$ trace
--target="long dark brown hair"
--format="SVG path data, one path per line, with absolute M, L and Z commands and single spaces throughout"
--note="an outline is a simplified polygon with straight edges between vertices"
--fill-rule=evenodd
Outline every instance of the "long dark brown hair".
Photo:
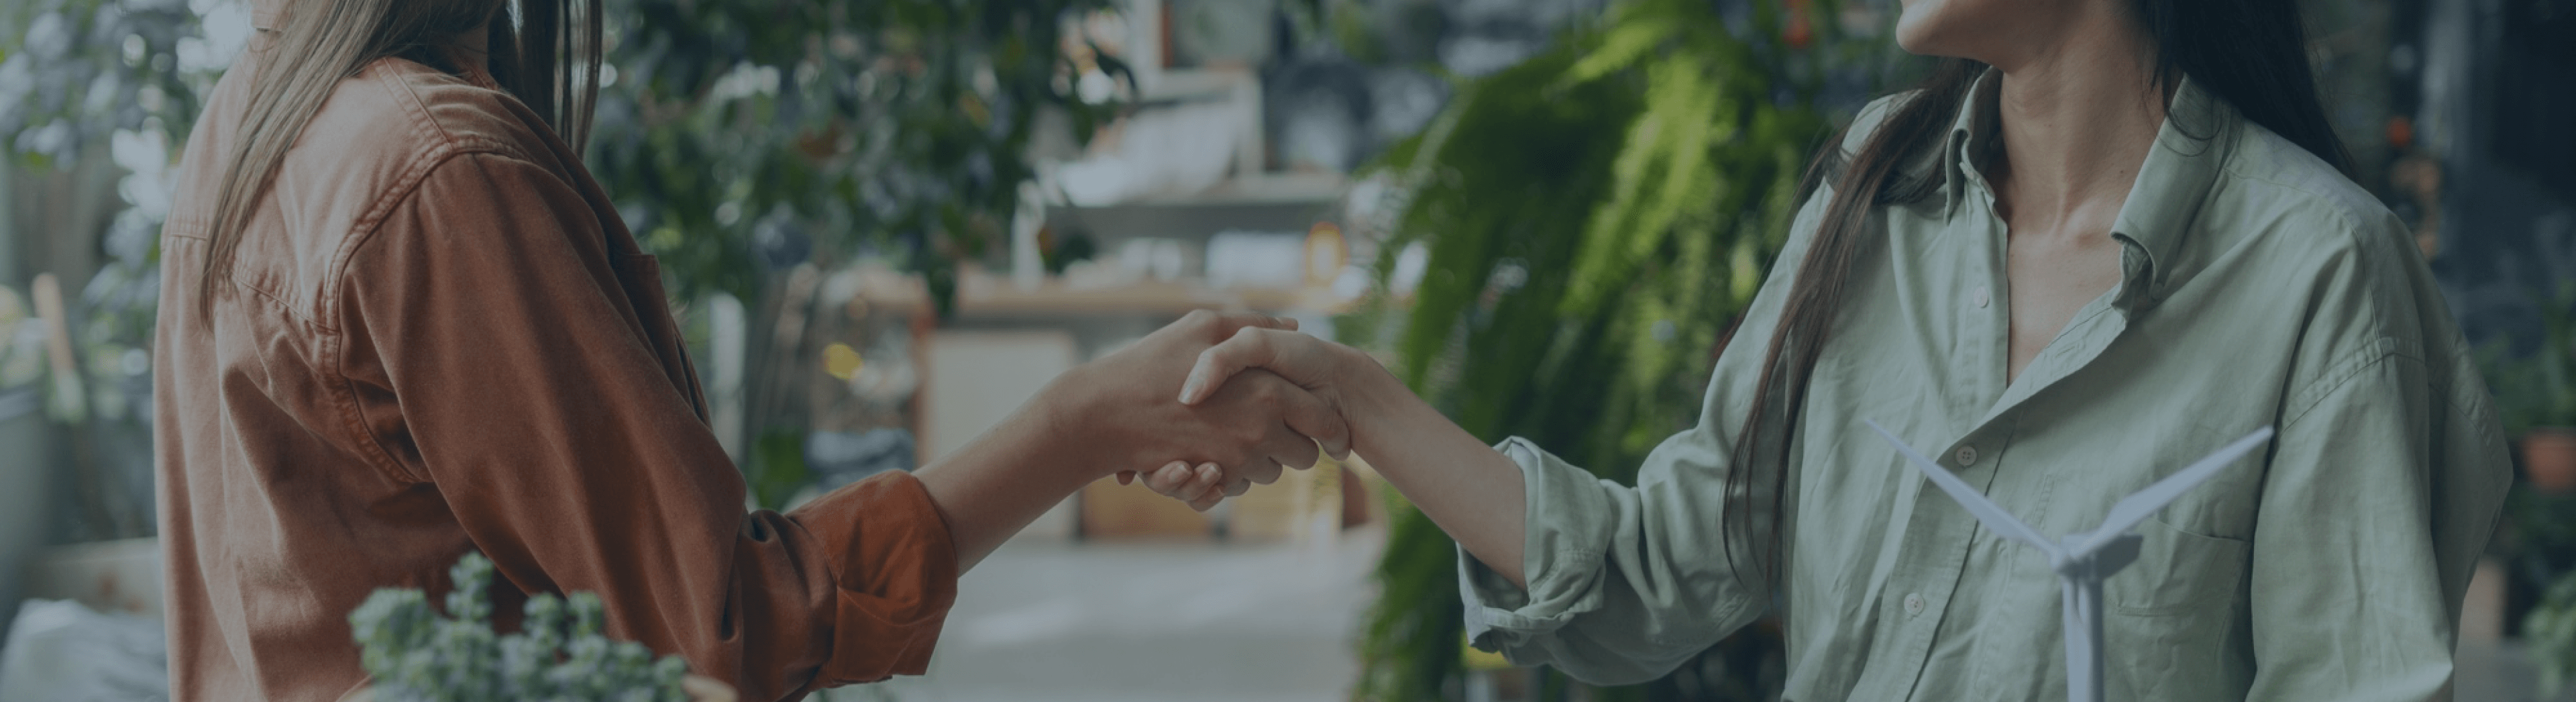
M 1779 323 L 1770 338 L 1752 405 L 1735 440 L 1725 488 L 1731 500 L 1722 525 L 1728 563 L 1741 575 L 1746 564 L 1735 544 L 1740 537 L 1755 549 L 1759 575 L 1768 583 L 1777 577 L 1783 543 L 1787 456 L 1813 372 L 1862 258 L 1882 230 L 1867 225 L 1878 208 L 1914 202 L 1937 191 L 1937 178 L 1900 177 L 1901 166 L 1923 149 L 1938 145 L 1987 65 L 1967 59 L 1944 59 L 1852 154 L 1844 154 L 1840 135 L 1828 142 L 1808 168 L 1802 187 L 1808 197 L 1826 182 L 1834 186 L 1805 258 L 1799 262 Z M 2350 157 L 2328 124 L 2307 57 L 2304 27 L 2294 0 L 2134 0 L 2137 17 L 2153 48 L 2153 78 L 2167 96 L 2185 77 L 2256 124 L 2265 127 L 2348 174 Z M 2191 123 L 2198 115 L 2168 115 L 2175 127 L 2185 133 L 2216 126 Z M 1767 500 L 1767 524 L 1755 524 L 1754 500 Z
M 490 72 L 495 82 L 537 113 L 578 153 L 587 138 L 597 92 L 604 25 L 599 0 L 288 0 L 282 26 L 262 29 L 259 40 L 235 69 L 256 72 L 241 135 L 233 141 L 220 182 L 198 300 L 211 301 L 219 280 L 227 280 L 242 235 L 288 151 L 340 81 L 382 58 L 402 57 L 451 72 L 461 72 L 451 48 L 456 39 L 479 25 L 487 27 Z

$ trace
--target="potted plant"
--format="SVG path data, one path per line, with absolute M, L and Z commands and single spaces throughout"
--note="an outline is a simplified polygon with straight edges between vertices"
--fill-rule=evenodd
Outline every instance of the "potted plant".
M 636 702 L 735 702 L 736 692 L 720 682 L 687 674 L 687 664 L 675 655 L 656 658 L 641 643 L 612 641 L 602 636 L 603 606 L 596 594 L 578 591 L 565 597 L 537 593 L 527 601 L 520 633 L 501 635 L 490 629 L 491 605 L 486 597 L 494 565 L 480 554 L 468 553 L 450 572 L 455 589 L 446 596 L 444 614 L 433 611 L 424 592 L 414 589 L 381 589 L 348 615 L 373 686 L 350 698 L 359 702 L 497 702 L 520 700 L 614 700 Z
M 2534 296 L 2543 330 L 2541 347 L 2527 358 L 2510 358 L 2501 347 L 2488 349 L 2484 363 L 2488 382 L 2495 393 L 2498 410 L 2509 434 L 2518 436 L 2523 472 L 2531 487 L 2545 493 L 2558 494 L 2576 491 L 2576 282 L 2562 286 L 2555 297 Z

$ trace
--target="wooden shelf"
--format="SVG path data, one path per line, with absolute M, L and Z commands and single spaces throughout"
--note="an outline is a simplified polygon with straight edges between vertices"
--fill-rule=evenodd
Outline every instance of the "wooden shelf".
M 1265 174 L 1231 179 L 1198 192 L 1147 195 L 1110 205 L 1049 205 L 1046 216 L 1051 226 L 1086 233 L 1107 245 L 1133 237 L 1152 237 L 1201 240 L 1218 231 L 1235 230 L 1301 232 L 1320 221 L 1340 221 L 1342 199 L 1349 183 L 1344 177 L 1330 174 Z
M 1328 289 L 1314 287 L 1290 289 L 1221 289 L 1190 281 L 1146 281 L 1106 287 L 1074 287 L 1052 278 L 1034 288 L 1023 289 L 997 276 L 970 273 L 961 277 L 955 308 L 960 316 L 1114 315 L 1119 314 L 1178 315 L 1199 309 L 1236 309 L 1275 312 L 1334 313 L 1347 304 Z M 868 274 L 857 295 L 872 304 L 930 309 L 930 300 L 922 281 L 916 276 L 881 272 Z
M 1336 201 L 1348 186 L 1347 179 L 1337 174 L 1323 173 L 1286 173 L 1282 172 L 1245 175 L 1227 179 L 1199 192 L 1147 195 L 1125 202 L 1097 207 L 1191 207 L 1299 204 L 1328 205 Z

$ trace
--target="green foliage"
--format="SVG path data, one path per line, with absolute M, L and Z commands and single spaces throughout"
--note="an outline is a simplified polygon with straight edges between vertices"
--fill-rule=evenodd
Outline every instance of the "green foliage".
M 796 430 L 774 428 L 762 433 L 753 446 L 751 459 L 746 471 L 746 482 L 754 500 L 762 509 L 786 510 L 786 503 L 796 492 L 813 483 L 804 455 L 804 433 Z
M 201 108 L 200 95 L 212 85 L 226 50 L 209 44 L 187 0 L 28 0 L 0 4 L 0 157 L 0 165 L 72 180 L 88 177 L 75 166 L 108 160 L 118 167 L 117 202 L 47 201 L 38 208 L 56 222 L 71 222 L 82 238 L 100 232 L 85 228 L 104 222 L 105 239 L 94 244 L 106 259 L 88 280 L 66 280 L 79 291 L 68 321 L 74 333 L 74 372 L 48 385 L 50 416 L 74 428 L 70 440 L 80 486 L 71 537 L 79 540 L 146 536 L 152 532 L 148 352 L 160 289 L 158 235 L 171 201 L 170 163 Z M 0 221 L 0 240 L 7 239 L 8 224 Z
M 1376 265 L 1382 290 L 1407 244 L 1426 245 L 1428 265 L 1408 309 L 1380 294 L 1342 325 L 1347 338 L 1370 344 L 1376 327 L 1388 327 L 1397 374 L 1464 428 L 1487 441 L 1525 436 L 1606 478 L 1629 483 L 1652 445 L 1693 422 L 1714 354 L 1734 319 L 1749 302 L 1786 238 L 1807 156 L 1833 129 L 1814 101 L 1818 60 L 1852 53 L 1832 34 L 1816 46 L 1778 36 L 1787 16 L 1763 2 L 1736 28 L 1703 1 L 1636 0 L 1618 6 L 1600 27 L 1575 31 L 1550 52 L 1465 85 L 1427 132 L 1392 147 L 1381 164 L 1403 193 L 1386 254 Z M 1363 630 L 1361 700 L 1440 700 L 1461 672 L 1461 613 L 1450 539 L 1425 517 L 1399 501 L 1378 578 L 1385 593 Z M 1697 689 L 1651 688 L 1602 691 L 1605 697 L 1763 695 L 1753 671 L 1765 647 L 1740 645 L 1711 652 L 1720 681 L 1699 670 Z M 1816 26 L 1832 28 L 1833 2 L 1804 3 Z
M 2545 493 L 2520 482 L 2506 496 L 2504 521 L 2489 551 L 2504 557 L 2515 582 L 2546 593 L 2545 602 L 2526 617 L 2525 626 L 2548 687 L 2554 688 L 2576 672 L 2576 495 Z M 2531 299 L 2539 310 L 2543 333 L 2540 347 L 2528 357 L 2514 358 L 2502 340 L 2479 350 L 2479 361 L 2508 437 L 2520 437 L 2536 429 L 2576 426 L 2576 283 L 2566 283 L 2553 296 L 2534 293 Z
M 2571 678 L 2576 678 L 2576 573 L 2562 577 L 2548 589 L 2540 604 L 2527 615 L 2524 621 L 2524 632 L 2541 674 L 2540 687 L 2543 697 L 2554 697 Z
M 602 636 L 603 604 L 593 593 L 580 592 L 563 599 L 544 593 L 528 599 L 520 634 L 498 635 L 489 627 L 492 608 L 487 596 L 494 565 L 482 555 L 470 552 L 450 571 L 455 589 L 445 597 L 446 616 L 433 611 L 425 594 L 416 589 L 381 589 L 348 615 L 376 699 L 388 702 L 499 702 L 521 700 L 613 700 L 619 702 L 687 702 L 679 683 L 687 671 L 686 662 L 675 656 L 654 657 L 648 649 L 634 642 L 613 642 Z
M 1074 72 L 1087 67 L 1067 58 L 1063 19 L 1105 5 L 1107 0 L 730 0 L 608 0 L 614 80 L 605 86 L 589 157 L 592 168 L 647 248 L 662 256 L 683 300 L 718 290 L 756 301 L 766 272 L 794 264 L 815 253 L 849 255 L 868 248 L 904 256 L 929 277 L 943 306 L 952 290 L 956 261 L 980 255 L 1002 234 L 1034 169 L 1026 154 L 1045 114 L 1055 114 L 1078 140 L 1115 109 L 1073 96 Z M 1125 72 L 1113 57 L 1087 58 L 1114 76 Z
M 117 130 L 161 132 L 174 144 L 183 139 L 201 107 L 197 95 L 212 77 L 201 68 L 182 66 L 182 45 L 201 36 L 197 19 L 184 0 L 18 0 L 0 9 L 0 30 L 15 29 L 17 36 L 0 35 L 0 151 L 14 155 L 22 166 L 39 169 L 71 164 L 84 148 L 94 148 Z
M 2512 358 L 2501 341 L 2480 350 L 2481 368 L 2495 396 L 2498 412 L 2508 435 L 2519 435 L 2536 427 L 2576 427 L 2576 283 L 2565 283 L 2554 296 L 2544 296 L 2535 291 L 2532 297 L 2542 322 L 2543 336 L 2539 350 L 2527 358 Z

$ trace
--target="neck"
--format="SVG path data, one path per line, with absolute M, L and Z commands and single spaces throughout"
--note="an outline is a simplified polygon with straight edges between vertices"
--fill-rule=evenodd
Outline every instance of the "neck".
M 1996 113 L 2001 134 L 2001 156 L 1988 166 L 2012 218 L 2036 224 L 2040 230 L 2062 230 L 2061 223 L 2099 218 L 2106 226 L 2126 197 L 2165 119 L 2164 93 L 2154 81 L 2149 41 L 2123 18 L 2107 17 L 2078 24 L 2079 30 L 2059 34 L 2059 40 L 1998 68 L 2003 72 Z
M 471 62 L 471 69 L 489 71 L 489 23 L 472 28 L 462 33 L 454 40 L 452 45 L 459 60 Z

